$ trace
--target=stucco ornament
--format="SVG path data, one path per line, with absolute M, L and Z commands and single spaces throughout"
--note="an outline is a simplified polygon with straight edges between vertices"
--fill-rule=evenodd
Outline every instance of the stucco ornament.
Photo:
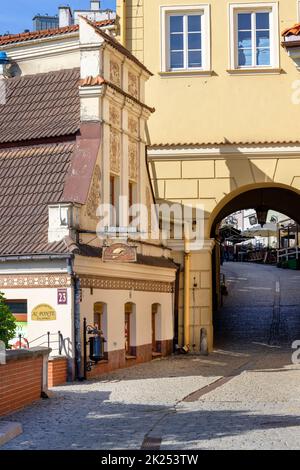
M 98 218 L 96 214 L 97 209 L 99 206 L 101 197 L 100 192 L 101 171 L 99 165 L 96 165 L 94 172 L 92 183 L 91 187 L 86 206 L 86 209 L 87 215 L 93 219 L 97 219 Z
M 139 93 L 138 86 L 138 77 L 134 74 L 131 72 L 129 72 L 128 75 L 128 93 L 136 98 L 138 98 Z
M 113 126 L 118 127 L 120 127 L 121 123 L 121 114 L 117 107 L 111 104 L 110 103 L 109 110 L 109 116 L 110 122 Z
M 110 81 L 116 85 L 121 86 L 121 80 L 120 65 L 115 61 L 111 60 L 110 63 Z
M 110 129 L 110 167 L 111 171 L 115 173 L 119 173 L 120 171 L 120 160 L 121 142 L 120 144 L 121 137 L 120 133 L 114 129 Z
M 128 129 L 129 133 L 135 136 L 138 136 L 138 121 L 135 117 L 131 116 L 129 116 L 128 119 Z
M 128 154 L 129 174 L 129 178 L 132 180 L 136 180 L 137 178 L 138 171 L 137 164 L 138 166 L 137 151 L 137 144 L 135 141 L 129 140 L 128 150 Z

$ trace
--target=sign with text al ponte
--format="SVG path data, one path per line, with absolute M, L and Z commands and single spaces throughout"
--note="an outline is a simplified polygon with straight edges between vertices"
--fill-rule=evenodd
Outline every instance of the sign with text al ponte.
M 56 312 L 54 308 L 47 304 L 39 304 L 32 310 L 31 315 L 31 319 L 34 321 L 51 321 L 56 320 Z

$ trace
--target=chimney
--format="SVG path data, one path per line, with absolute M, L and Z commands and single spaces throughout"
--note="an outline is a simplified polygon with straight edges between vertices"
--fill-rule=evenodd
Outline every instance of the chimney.
M 71 8 L 68 6 L 60 6 L 59 9 L 59 26 L 60 28 L 70 26 L 72 25 L 73 20 Z
M 90 5 L 91 12 L 92 11 L 99 11 L 100 9 L 100 1 L 97 1 L 91 0 Z

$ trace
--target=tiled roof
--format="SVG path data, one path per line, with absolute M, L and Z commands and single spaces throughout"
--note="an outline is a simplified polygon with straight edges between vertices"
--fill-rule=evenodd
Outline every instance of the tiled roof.
M 291 35 L 296 36 L 300 35 L 300 23 L 298 23 L 293 26 L 289 28 L 288 28 L 282 32 L 282 36 L 284 37 L 289 36 Z
M 77 32 L 79 29 L 78 25 L 67 26 L 67 27 L 35 31 L 26 33 L 22 33 L 18 34 L 8 35 L 0 37 L 0 46 L 4 46 L 6 45 L 29 41 L 33 40 L 46 38 L 68 34 Z M 110 20 L 106 20 L 94 23 L 95 26 L 99 28 L 114 25 L 115 21 L 114 18 Z
M 48 244 L 48 203 L 60 202 L 75 143 L 67 144 L 52 144 L 28 147 L 11 148 L 0 150 L 0 222 L 0 255 L 38 254 L 47 252 L 52 253 L 67 251 L 67 246 L 61 242 L 57 244 Z
M 130 100 L 147 109 L 152 113 L 156 112 L 155 111 L 155 108 L 150 107 L 135 97 L 124 91 L 124 90 L 113 83 L 105 79 L 101 76 L 100 75 L 95 77 L 89 76 L 83 79 L 79 79 L 79 84 L 81 87 L 106 85 L 118 92 Z
M 174 261 L 168 258 L 163 257 L 145 256 L 147 255 L 137 254 L 137 259 L 136 263 L 141 265 L 145 265 L 149 266 L 166 268 L 173 269 L 177 269 L 178 266 L 174 263 Z M 84 244 L 80 244 L 72 251 L 83 256 L 101 258 L 102 256 L 102 248 Z
M 78 89 L 79 69 L 73 69 L 12 78 L 5 80 L 6 92 L 6 103 L 0 106 L 0 143 L 17 142 L 28 140 L 62 136 L 73 134 L 79 129 L 80 123 L 80 105 Z
M 296 140 L 262 140 L 252 141 L 253 140 L 246 141 L 226 141 L 222 140 L 213 142 L 213 141 L 209 142 L 187 143 L 182 142 L 176 143 L 154 143 L 148 146 L 148 149 L 165 149 L 179 147 L 186 148 L 211 147 L 215 146 L 236 145 L 244 146 L 242 145 L 300 145 L 300 139 Z

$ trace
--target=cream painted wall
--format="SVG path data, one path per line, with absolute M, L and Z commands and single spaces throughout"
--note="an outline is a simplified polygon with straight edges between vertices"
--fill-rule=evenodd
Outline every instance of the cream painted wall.
M 292 86 L 294 81 L 299 79 L 299 73 L 285 50 L 280 47 L 280 62 L 281 72 L 274 75 L 253 74 L 249 75 L 236 75 L 228 73 L 229 65 L 229 28 L 228 7 L 229 3 L 266 3 L 262 0 L 241 0 L 237 2 L 214 0 L 203 2 L 196 0 L 154 0 L 143 2 L 137 8 L 137 0 L 128 3 L 127 34 L 127 45 L 134 52 L 138 52 L 147 67 L 153 72 L 154 76 L 146 86 L 146 99 L 155 106 L 156 112 L 149 122 L 150 140 L 152 144 L 165 143 L 173 144 L 191 142 L 195 143 L 235 141 L 275 141 L 298 140 L 300 128 L 299 117 L 299 106 L 292 104 Z M 160 44 L 161 40 L 160 21 L 160 6 L 179 5 L 200 5 L 207 2 L 211 7 L 211 42 L 212 76 L 182 76 L 160 77 Z M 279 0 L 279 21 L 278 30 L 281 31 L 297 22 L 297 0 Z
M 68 305 L 58 305 L 57 300 L 57 288 L 33 288 L 1 289 L 4 295 L 7 300 L 27 300 L 28 312 L 28 321 L 27 328 L 28 334 L 27 338 L 30 343 L 30 347 L 41 346 L 47 347 L 47 332 L 51 332 L 51 337 L 52 345 L 49 346 L 53 348 L 51 355 L 58 356 L 58 349 L 57 334 L 60 330 L 65 340 L 66 351 L 62 353 L 74 358 L 73 331 L 73 298 L 72 287 L 67 288 Z M 31 317 L 32 310 L 38 305 L 46 303 L 50 305 L 56 312 L 56 320 L 52 321 L 33 321 Z M 38 337 L 43 336 L 42 339 Z
M 117 290 L 105 290 L 93 289 L 92 295 L 90 289 L 84 288 L 82 295 L 82 301 L 80 305 L 82 318 L 86 316 L 88 323 L 93 322 L 93 307 L 95 302 L 104 302 L 107 306 L 107 351 L 111 351 L 124 349 L 124 320 L 125 318 L 124 307 L 127 302 L 131 302 L 135 304 L 136 308 L 136 338 L 132 342 L 131 346 L 138 346 L 152 343 L 151 321 L 151 305 L 158 302 L 161 306 L 161 328 L 156 331 L 161 333 L 157 335 L 157 340 L 169 340 L 173 338 L 173 298 L 172 294 L 164 293 L 146 292 Z

